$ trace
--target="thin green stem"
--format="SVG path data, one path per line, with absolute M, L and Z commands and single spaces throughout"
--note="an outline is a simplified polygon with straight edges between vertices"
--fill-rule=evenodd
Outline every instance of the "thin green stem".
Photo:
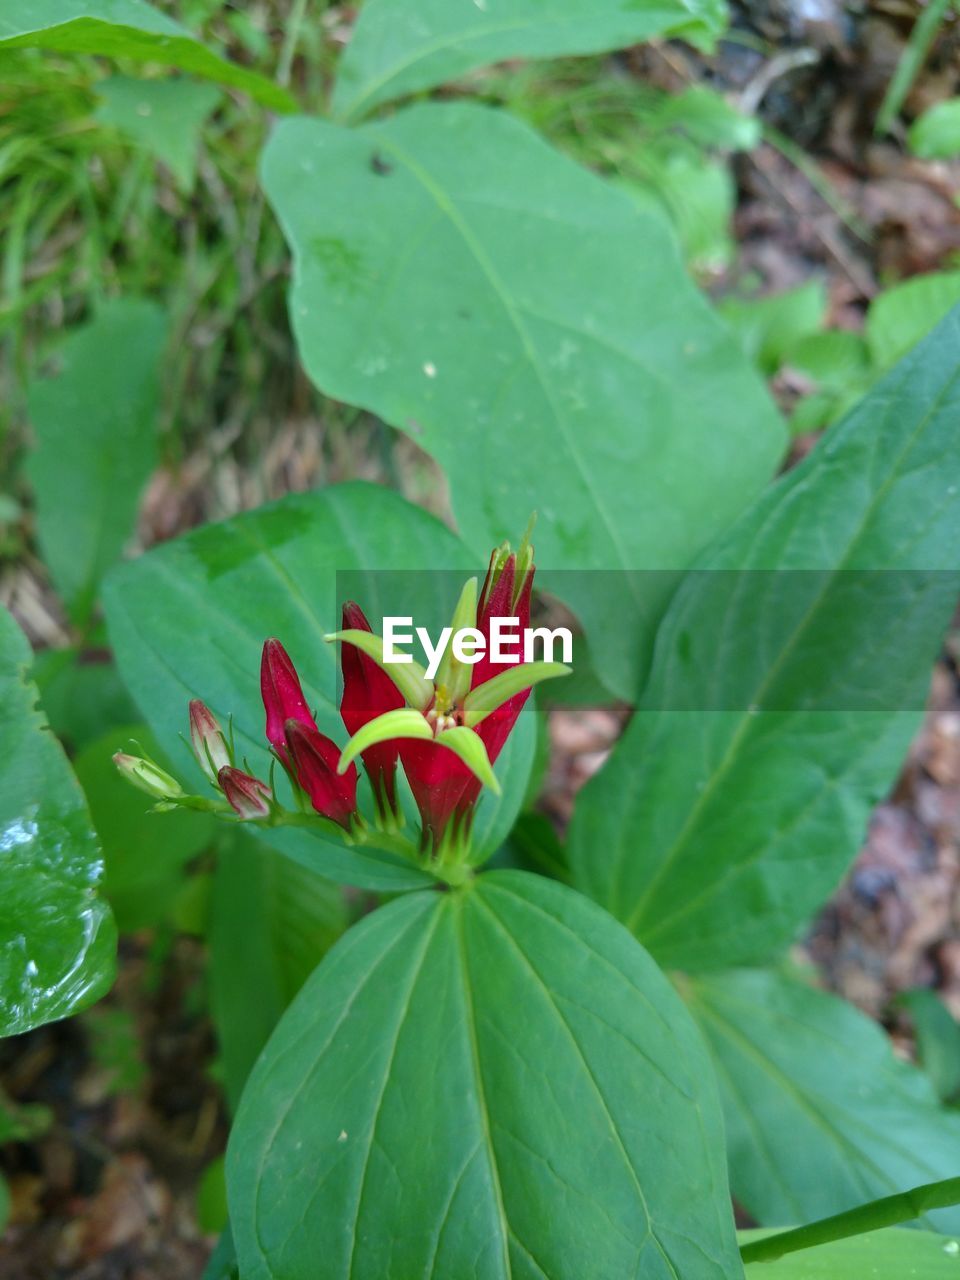
M 798 1228 L 749 1242 L 740 1249 L 743 1263 L 773 1261 L 787 1254 L 914 1220 L 933 1210 L 960 1204 L 960 1177 L 922 1185 L 904 1192 L 881 1198 L 858 1207 Z
M 294 0 L 286 30 L 277 69 L 276 78 L 278 83 L 285 89 L 289 86 L 292 69 L 292 65 L 304 18 L 307 4 L 307 0 Z

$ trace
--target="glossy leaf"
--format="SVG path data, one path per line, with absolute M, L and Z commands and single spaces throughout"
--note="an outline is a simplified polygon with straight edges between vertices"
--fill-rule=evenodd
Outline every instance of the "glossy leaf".
M 732 1280 L 740 1271 L 722 1162 L 722 1141 L 711 1076 L 700 1041 L 668 984 L 636 943 L 594 906 L 572 891 L 521 872 L 484 875 L 465 891 L 415 894 L 389 904 L 352 930 L 327 957 L 283 1019 L 250 1078 L 228 1149 L 228 1192 L 240 1267 L 246 1280 L 403 1280 L 426 1274 L 438 1280 L 579 1279 L 588 1276 L 697 1276 L 699 1280 Z
M 433 632 L 450 611 L 449 573 L 418 572 L 427 569 L 464 571 L 477 565 L 462 544 L 435 519 L 379 486 L 353 484 L 289 498 L 226 522 L 197 530 L 120 568 L 108 583 L 105 598 L 111 636 L 121 671 L 178 772 L 206 786 L 190 752 L 178 736 L 186 732 L 189 698 L 201 697 L 225 727 L 232 715 L 239 756 L 247 758 L 254 773 L 266 778 L 269 767 L 258 675 L 262 642 L 271 634 L 281 639 L 297 667 L 320 730 L 342 745 L 348 739 L 338 713 L 337 648 L 323 641 L 339 620 L 338 572 L 349 576 L 349 598 L 359 599 L 375 627 L 384 614 L 414 615 Z M 400 856 L 364 848 L 344 848 L 303 829 L 276 830 L 264 836 L 290 856 L 331 879 L 391 891 L 425 884 L 430 877 Z M 508 744 L 496 769 L 518 768 L 526 779 L 530 764 L 519 753 L 524 743 Z M 395 575 L 372 570 L 418 570 Z
M 0 835 L 0 1035 L 16 1034 L 67 1015 L 100 997 L 113 980 L 117 933 L 109 910 L 95 892 L 103 865 L 83 796 L 61 748 L 36 709 L 37 689 L 25 679 L 31 656 L 28 643 L 8 613 L 0 609 Z
M 758 502 L 705 559 L 706 572 L 687 574 L 658 633 L 653 668 L 638 711 L 607 765 L 579 796 L 570 838 L 576 883 L 627 924 L 664 965 L 705 970 L 760 961 L 787 943 L 836 885 L 861 844 L 871 806 L 891 787 L 922 713 L 932 664 L 960 590 L 955 554 L 960 537 L 960 455 L 954 447 L 960 383 L 956 360 L 960 316 L 954 314 Z
M 40 48 L 58 52 L 93 54 L 171 66 L 243 91 L 277 111 L 290 111 L 296 106 L 287 91 L 247 68 L 230 63 L 196 39 L 188 30 L 143 0 L 15 0 L 0 0 L 0 48 Z
M 132 143 L 165 164 L 183 190 L 191 192 L 194 183 L 201 128 L 220 100 L 220 90 L 209 84 L 197 83 L 184 79 L 147 80 L 115 75 L 97 84 L 94 89 L 102 102 L 95 115 L 99 122 L 116 128 Z
M 550 570 L 680 567 L 743 508 L 767 481 L 781 454 L 785 433 L 756 374 L 686 276 L 663 218 L 556 152 L 506 113 L 461 103 L 419 106 L 355 130 L 305 118 L 282 122 L 264 153 L 263 183 L 296 255 L 291 314 L 305 368 L 322 391 L 375 412 L 435 456 L 448 474 L 458 526 L 479 557 L 525 523 L 535 507 L 538 584 L 551 587 Z M 643 660 L 635 638 L 644 619 L 655 618 L 662 604 L 628 575 L 560 574 L 553 585 L 590 627 L 595 659 L 611 687 L 631 692 Z
M 933 1233 L 891 1228 L 807 1250 L 772 1262 L 757 1262 L 746 1266 L 746 1280 L 908 1280 L 955 1280 L 957 1269 L 957 1251 L 941 1236 Z M 758 1231 L 740 1232 L 743 1244 L 763 1237 L 765 1233 Z
M 85 747 L 73 764 L 90 808 L 92 819 L 103 850 L 105 867 L 101 890 L 111 904 L 120 930 L 131 931 L 160 924 L 171 916 L 184 883 L 186 864 L 210 842 L 217 826 L 210 815 L 182 809 L 160 817 L 153 812 L 156 801 L 135 788 L 121 784 L 112 757 L 116 751 L 140 751 L 164 766 L 166 761 L 150 730 L 142 724 L 114 728 Z
M 84 621 L 91 611 L 102 575 L 116 561 L 133 530 L 142 490 L 156 462 L 161 358 L 168 333 L 165 316 L 152 302 L 130 299 L 108 302 L 93 321 L 69 335 L 56 352 L 57 376 L 34 382 L 29 393 L 29 411 L 36 442 L 27 470 L 35 492 L 40 544 L 56 586 L 76 617 Z
M 917 1056 L 925 1072 L 930 1079 L 939 1098 L 946 1102 L 960 1100 L 960 1025 L 944 1002 L 932 989 L 917 988 L 900 993 L 896 1000 L 897 1004 L 907 1009 L 914 1026 Z
M 413 9 L 402 0 L 365 0 L 347 50 L 339 64 L 333 98 L 334 114 L 353 117 L 366 113 L 376 104 L 449 81 L 476 67 L 513 58 L 540 58 L 599 52 L 628 46 L 657 36 L 682 35 L 701 40 L 717 37 L 726 25 L 726 7 L 718 0 L 602 0 L 555 0 L 547 9 L 535 0 L 484 0 L 483 4 L 452 4 L 447 0 L 424 0 Z
M 763 1225 L 791 1225 L 830 1215 L 874 1199 L 956 1174 L 960 1135 L 960 1114 L 943 1109 L 924 1073 L 895 1057 L 889 1041 L 879 1026 L 846 1002 L 787 977 L 764 971 L 743 971 L 701 978 L 690 984 L 690 1004 L 714 1055 L 724 1105 L 733 1195 Z M 960 1208 L 931 1212 L 924 1224 L 945 1231 L 960 1231 Z
M 347 925 L 347 913 L 341 889 L 242 832 L 237 832 L 221 846 L 218 857 L 211 925 L 211 1007 L 219 1042 L 225 1088 L 231 1107 L 236 1110 L 248 1074 L 284 1010 Z

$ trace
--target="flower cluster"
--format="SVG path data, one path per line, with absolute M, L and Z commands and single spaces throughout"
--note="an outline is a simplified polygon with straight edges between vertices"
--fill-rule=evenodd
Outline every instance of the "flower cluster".
M 342 680 L 341 718 L 350 737 L 343 749 L 318 729 L 293 663 L 278 638 L 265 640 L 259 673 L 266 735 L 273 757 L 289 777 L 297 809 L 286 811 L 277 800 L 272 775 L 268 783 L 237 765 L 233 741 L 203 702 L 194 699 L 189 708 L 191 746 L 201 768 L 222 799 L 212 801 L 185 794 L 177 782 L 151 761 L 120 753 L 114 759 L 132 783 L 155 796 L 164 808 L 183 805 L 231 814 L 240 820 L 275 825 L 316 821 L 346 841 L 383 844 L 404 825 L 398 794 L 398 769 L 402 767 L 421 818 L 421 839 L 414 853 L 437 861 L 461 861 L 466 855 L 474 813 L 483 786 L 500 791 L 493 767 L 535 683 L 567 672 L 568 668 L 556 662 L 523 662 L 518 657 L 497 661 L 491 657 L 490 632 L 492 619 L 510 619 L 521 633 L 528 629 L 534 568 L 532 548 L 526 538 L 515 554 L 506 543 L 494 550 L 482 589 L 475 578 L 465 584 L 452 618 L 452 631 L 471 627 L 485 639 L 474 662 L 458 660 L 453 646 L 445 650 L 434 680 L 414 660 L 400 664 L 385 661 L 383 639 L 374 633 L 359 604 L 344 604 L 340 630 L 325 638 L 340 645 Z M 359 759 L 375 800 L 373 828 L 364 820 L 358 807 Z

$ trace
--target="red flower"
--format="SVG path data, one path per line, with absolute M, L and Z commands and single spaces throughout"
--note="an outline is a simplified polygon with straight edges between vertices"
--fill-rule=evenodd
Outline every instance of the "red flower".
M 340 708 L 341 716 L 348 732 L 352 737 L 367 723 L 384 713 L 404 706 L 404 698 L 391 679 L 371 657 L 353 645 L 344 645 L 341 650 L 343 690 Z M 396 810 L 395 777 L 399 748 L 394 742 L 383 742 L 370 747 L 362 752 L 362 759 L 382 817 Z M 373 634 L 370 625 L 360 606 L 351 601 L 342 606 L 342 630 L 351 629 Z
M 348 830 L 357 807 L 357 771 L 353 763 L 341 774 L 337 771 L 342 758 L 339 747 L 315 728 L 308 728 L 295 719 L 288 719 L 285 728 L 287 745 L 297 780 L 310 799 L 314 810 Z
M 279 640 L 270 637 L 264 644 L 261 665 L 261 692 L 266 714 L 266 737 L 284 765 L 290 767 L 286 752 L 285 726 L 288 720 L 294 719 L 308 728 L 317 729 L 307 704 L 294 665 Z
M 467 836 L 482 785 L 500 790 L 492 769 L 535 682 L 566 673 L 564 665 L 551 662 L 521 663 L 522 633 L 529 625 L 531 592 L 534 572 L 532 549 L 525 539 L 517 555 L 504 546 L 494 552 L 478 606 L 476 578 L 471 580 L 464 589 L 454 615 L 452 631 L 474 626 L 486 639 L 484 654 L 475 665 L 458 661 L 450 648 L 445 652 L 434 684 L 415 663 L 385 666 L 382 641 L 357 624 L 330 637 L 360 651 L 394 684 L 404 703 L 373 718 L 366 714 L 344 751 L 341 765 L 378 747 L 397 748 L 420 813 L 425 846 L 436 853 L 450 843 L 462 844 Z M 494 660 L 490 653 L 492 619 L 515 619 L 517 642 L 510 657 Z M 345 681 L 350 660 L 344 655 Z

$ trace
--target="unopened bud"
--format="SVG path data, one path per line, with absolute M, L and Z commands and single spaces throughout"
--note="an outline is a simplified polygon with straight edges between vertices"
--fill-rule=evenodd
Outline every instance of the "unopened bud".
M 175 779 L 150 760 L 122 752 L 116 752 L 112 760 L 120 772 L 131 784 L 157 800 L 173 800 L 182 795 L 184 790 Z
M 258 779 L 240 770 L 230 766 L 225 766 L 219 771 L 218 782 L 227 800 L 241 820 L 253 820 L 269 817 L 272 792 L 269 786 Z
M 231 765 L 232 761 L 228 745 L 219 723 L 203 702 L 197 698 L 190 702 L 189 709 L 190 731 L 192 748 L 203 772 L 214 785 L 218 785 L 218 776 L 221 769 Z

